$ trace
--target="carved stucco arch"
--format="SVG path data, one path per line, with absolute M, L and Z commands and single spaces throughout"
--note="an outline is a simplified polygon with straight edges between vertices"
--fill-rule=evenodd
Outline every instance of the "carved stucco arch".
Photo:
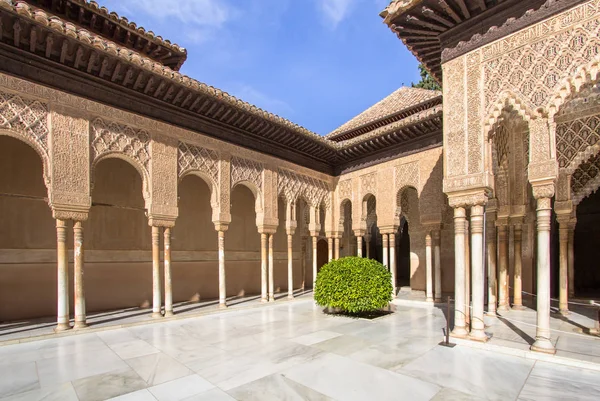
M 346 205 L 350 204 L 350 213 L 351 217 L 353 212 L 352 207 L 352 200 L 349 198 L 343 198 L 339 204 L 339 214 L 338 231 L 340 232 L 344 232 L 345 215 L 345 211 Z
M 495 125 L 501 122 L 507 110 L 514 110 L 527 123 L 533 119 L 543 115 L 539 111 L 535 112 L 528 107 L 523 99 L 521 99 L 519 95 L 509 90 L 502 91 L 490 109 L 490 111 L 484 120 L 485 124 L 484 128 L 485 130 L 485 139 L 489 138 L 490 133 L 494 128 Z
M 33 149 L 38 155 L 42 161 L 43 177 L 45 185 L 49 193 L 51 190 L 51 164 L 49 156 L 39 143 L 32 138 L 30 136 L 23 132 L 10 129 L 0 129 L 0 135 L 4 136 L 8 136 L 16 139 L 24 143 Z
M 401 218 L 404 217 L 409 224 L 410 228 L 410 219 L 407 212 L 403 210 L 402 205 L 402 196 L 406 190 L 414 190 L 417 195 L 417 202 L 416 207 L 420 208 L 419 201 L 421 198 L 421 194 L 417 188 L 413 185 L 408 184 L 401 187 L 396 193 L 396 206 L 394 214 L 394 224 L 396 224 L 399 228 L 401 223 Z
M 201 179 L 208 186 L 210 195 L 210 202 L 213 212 L 218 208 L 219 204 L 218 187 L 216 182 L 206 173 L 202 171 L 194 169 L 190 169 L 180 173 L 178 181 L 180 184 L 186 176 L 195 176 Z
M 148 210 L 151 202 L 151 197 L 149 189 L 149 183 L 150 181 L 148 172 L 140 162 L 134 158 L 128 155 L 118 151 L 111 152 L 107 152 L 100 155 L 93 160 L 90 170 L 90 191 L 93 191 L 95 180 L 95 173 L 97 165 L 101 162 L 108 159 L 119 159 L 126 162 L 136 169 L 142 179 L 142 195 L 145 202 L 145 206 Z
M 255 209 L 257 221 L 258 222 L 262 221 L 263 213 L 263 209 L 262 194 L 260 190 L 256 185 L 256 184 L 251 181 L 246 180 L 242 180 L 233 184 L 231 190 L 232 194 L 234 190 L 237 186 L 243 186 L 247 188 L 251 191 L 255 198 Z

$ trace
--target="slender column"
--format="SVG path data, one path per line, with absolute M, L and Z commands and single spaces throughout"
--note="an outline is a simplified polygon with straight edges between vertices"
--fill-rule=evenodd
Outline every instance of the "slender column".
M 153 301 L 152 318 L 158 318 L 162 317 L 161 310 L 161 301 L 160 256 L 160 227 L 156 226 L 152 226 L 152 265 Z
M 56 219 L 57 241 L 57 325 L 54 330 L 58 332 L 70 329 L 69 308 L 68 259 L 66 239 L 67 235 L 67 225 L 66 220 Z
M 550 238 L 551 216 L 551 197 L 541 197 L 537 199 L 537 310 L 537 318 L 536 339 L 531 348 L 533 350 L 552 354 L 556 352 L 554 347 L 550 340 Z
M 479 341 L 487 341 L 487 337 L 484 331 L 484 277 L 483 254 L 483 219 L 484 207 L 480 205 L 471 206 L 471 213 L 470 217 L 471 225 L 471 259 L 472 275 L 471 273 L 472 283 L 472 313 L 470 338 Z
M 498 286 L 499 288 L 498 311 L 505 311 L 509 310 L 508 289 L 507 282 L 508 284 L 508 256 L 507 247 L 508 243 L 507 238 L 507 226 L 503 221 L 497 225 L 498 237 L 498 275 L 499 279 Z
M 293 289 L 293 238 L 292 234 L 287 234 L 288 256 L 288 298 L 290 299 L 294 298 Z
M 382 236 L 383 257 L 383 263 L 389 270 L 388 253 L 388 235 L 386 234 L 381 234 Z
M 569 297 L 575 297 L 574 288 L 574 260 L 575 262 L 574 253 L 574 232 L 576 224 L 576 219 L 572 218 L 569 225 L 568 240 L 568 291 Z
M 466 329 L 465 314 L 465 221 L 466 215 L 464 207 L 455 207 L 454 210 L 455 249 L 455 312 L 454 327 L 451 335 L 458 337 L 466 337 L 468 333 Z
M 306 236 L 302 236 L 301 260 L 302 278 L 302 283 L 301 287 L 302 291 L 304 291 L 306 287 L 306 267 L 307 245 L 307 240 Z
M 442 283 L 440 249 L 440 241 L 441 239 L 440 230 L 433 230 L 432 234 L 434 246 L 434 273 L 435 286 L 434 297 L 435 302 L 442 302 Z
M 313 292 L 315 288 L 315 287 L 317 272 L 317 236 L 315 235 L 316 236 L 312 236 L 312 251 L 313 257 L 312 256 L 313 277 Z
M 334 240 L 332 237 L 328 237 L 327 239 L 328 243 L 328 261 L 331 261 L 333 258 L 334 253 L 333 250 L 333 244 Z
M 267 242 L 268 242 L 267 238 L 268 234 L 264 233 L 261 233 L 261 302 L 268 302 L 268 293 L 267 295 L 268 287 L 268 269 Z
M 389 246 L 390 268 L 391 276 L 393 292 L 393 297 L 396 297 L 397 292 L 396 291 L 397 274 L 396 253 L 395 245 L 396 241 L 394 232 L 389 235 Z
M 569 314 L 568 303 L 568 251 L 569 230 L 570 216 L 558 215 L 557 219 L 559 223 L 559 311 L 563 316 Z
M 365 237 L 366 249 L 366 258 L 370 258 L 370 245 L 371 237 L 370 235 L 366 235 Z
M 496 315 L 497 299 L 497 271 L 496 267 L 497 255 L 496 241 L 497 243 L 496 224 L 496 214 L 495 210 L 487 212 L 487 226 L 486 231 L 487 239 L 486 243 L 487 247 L 488 282 L 488 313 L 492 315 Z
M 428 233 L 425 238 L 426 252 L 426 302 L 434 302 L 433 295 L 433 277 L 432 254 L 432 236 Z
M 171 236 L 171 227 L 164 227 L 164 259 L 165 301 L 165 317 L 172 316 L 173 314 L 173 301 L 172 290 L 171 267 L 171 248 L 170 244 Z
M 335 259 L 339 259 L 340 257 L 340 237 L 336 237 L 335 239 L 334 237 L 335 251 Z
M 274 265 L 273 246 L 273 234 L 269 234 L 268 241 L 269 250 L 268 255 L 268 272 L 269 280 L 268 284 L 269 300 L 270 302 L 275 301 L 274 296 L 274 268 L 273 263 Z
M 470 286 L 471 280 L 471 268 L 470 263 L 471 255 L 470 246 L 469 225 L 469 221 L 465 219 L 465 305 L 465 318 L 466 326 L 469 327 L 471 319 L 471 290 Z
M 356 235 L 357 243 L 357 255 L 358 257 L 362 257 L 362 236 L 358 235 L 357 237 Z
M 74 291 L 75 303 L 74 308 L 75 310 L 74 321 L 75 319 L 74 328 L 78 329 L 87 327 L 86 318 L 85 292 L 84 289 L 84 257 L 83 234 L 82 221 L 75 221 L 73 229 L 74 231 Z
M 225 267 L 224 244 L 224 239 L 225 231 L 218 230 L 218 245 L 219 267 L 219 308 L 227 308 L 226 299 L 226 272 Z
M 522 226 L 520 221 L 513 225 L 513 231 L 514 235 L 513 239 L 514 259 L 514 287 L 513 304 L 513 308 L 518 309 L 523 309 L 522 300 Z

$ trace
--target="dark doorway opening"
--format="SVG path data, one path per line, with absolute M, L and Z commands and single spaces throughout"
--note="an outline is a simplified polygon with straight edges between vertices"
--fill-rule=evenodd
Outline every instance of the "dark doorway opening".
M 396 235 L 397 241 L 396 247 L 397 251 L 397 279 L 396 285 L 399 287 L 410 287 L 410 239 L 408 223 L 404 217 L 402 217 L 400 226 L 401 228 L 397 236 Z
M 576 297 L 589 297 L 593 298 L 600 297 L 600 269 L 598 262 L 600 259 L 600 248 L 598 245 L 598 238 L 600 238 L 600 192 L 595 192 L 583 200 L 577 207 L 577 222 L 575 227 L 574 240 L 574 253 L 575 257 L 574 270 L 574 287 Z

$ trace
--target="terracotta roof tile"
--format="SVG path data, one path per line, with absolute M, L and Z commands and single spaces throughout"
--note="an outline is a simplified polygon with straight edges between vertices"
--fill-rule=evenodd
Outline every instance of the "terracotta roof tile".
M 376 121 L 433 98 L 440 96 L 442 92 L 418 88 L 406 87 L 403 86 L 382 100 L 325 136 L 328 137 L 335 136 L 347 132 Z

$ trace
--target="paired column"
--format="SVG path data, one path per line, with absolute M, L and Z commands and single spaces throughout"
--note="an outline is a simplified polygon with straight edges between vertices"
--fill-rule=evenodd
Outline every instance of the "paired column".
M 506 219 L 497 222 L 498 237 L 498 273 L 499 281 L 498 286 L 499 288 L 498 311 L 506 311 L 510 309 L 509 305 L 508 292 L 508 229 Z
M 164 317 L 173 316 L 173 303 L 172 290 L 171 267 L 171 247 L 170 243 L 171 237 L 171 227 L 164 227 L 164 263 L 165 305 L 165 312 Z
M 264 233 L 261 233 L 261 302 L 268 302 L 268 252 L 267 248 L 268 240 L 268 234 Z
M 495 207 L 488 203 L 487 209 L 486 224 L 487 224 L 486 231 L 486 248 L 488 272 L 488 313 L 492 315 L 496 315 L 497 299 L 497 287 L 498 289 L 496 264 L 497 258 L 497 250 L 496 245 L 497 241 L 496 226 L 496 211 Z
M 537 197 L 537 319 L 536 338 L 534 343 L 531 347 L 532 350 L 542 352 L 554 354 L 556 352 L 554 347 L 550 340 L 550 238 L 551 216 L 551 195 L 547 197 Z M 536 191 L 534 187 L 534 196 Z M 550 192 L 542 190 L 544 192 Z
M 84 285 L 84 257 L 83 234 L 82 221 L 75 221 L 73 229 L 74 231 L 74 297 L 75 304 L 74 329 L 78 329 L 87 327 L 86 318 L 86 309 Z
M 483 221 L 484 207 L 481 205 L 475 205 L 471 207 L 470 221 L 471 235 L 471 264 L 472 270 L 471 274 L 472 282 L 472 304 L 471 325 L 470 338 L 479 341 L 487 341 L 487 337 L 484 331 L 484 277 L 483 254 Z
M 426 302 L 434 302 L 433 295 L 433 277 L 432 254 L 432 236 L 428 233 L 425 238 L 426 252 Z
M 514 219 L 513 230 L 514 268 L 514 285 L 513 308 L 518 309 L 523 309 L 522 298 L 522 217 L 515 218 L 511 217 L 511 221 Z
M 455 310 L 454 327 L 452 331 L 453 336 L 462 338 L 466 337 L 468 333 L 466 327 L 465 314 L 465 231 L 466 213 L 464 207 L 454 207 L 455 251 Z
M 569 226 L 571 218 L 570 215 L 564 215 L 558 214 L 557 218 L 559 225 L 559 312 L 563 315 L 568 315 L 569 313 L 568 305 L 569 287 L 568 269 L 569 255 Z
M 70 329 L 69 305 L 68 262 L 68 257 L 66 240 L 67 234 L 67 221 L 60 219 L 56 219 L 57 241 L 57 325 L 54 330 L 57 332 L 64 331 Z
M 271 302 L 275 300 L 274 297 L 274 265 L 273 242 L 273 234 L 269 234 L 268 239 L 268 247 L 269 245 L 268 253 L 268 285 L 269 301 Z
M 152 272 L 153 294 L 153 301 L 152 318 L 158 318 L 162 317 L 161 308 L 161 289 L 160 266 L 160 227 L 156 226 L 152 226 Z
M 440 245 L 441 236 L 440 234 L 440 230 L 433 230 L 432 234 L 434 246 L 434 256 L 435 286 L 434 297 L 435 302 L 442 302 L 442 281 L 441 268 Z
M 393 292 L 393 297 L 396 297 L 397 291 L 396 284 L 397 280 L 396 278 L 397 274 L 396 251 L 395 247 L 396 241 L 395 234 L 390 232 L 389 237 L 389 248 L 390 268 L 392 284 Z

